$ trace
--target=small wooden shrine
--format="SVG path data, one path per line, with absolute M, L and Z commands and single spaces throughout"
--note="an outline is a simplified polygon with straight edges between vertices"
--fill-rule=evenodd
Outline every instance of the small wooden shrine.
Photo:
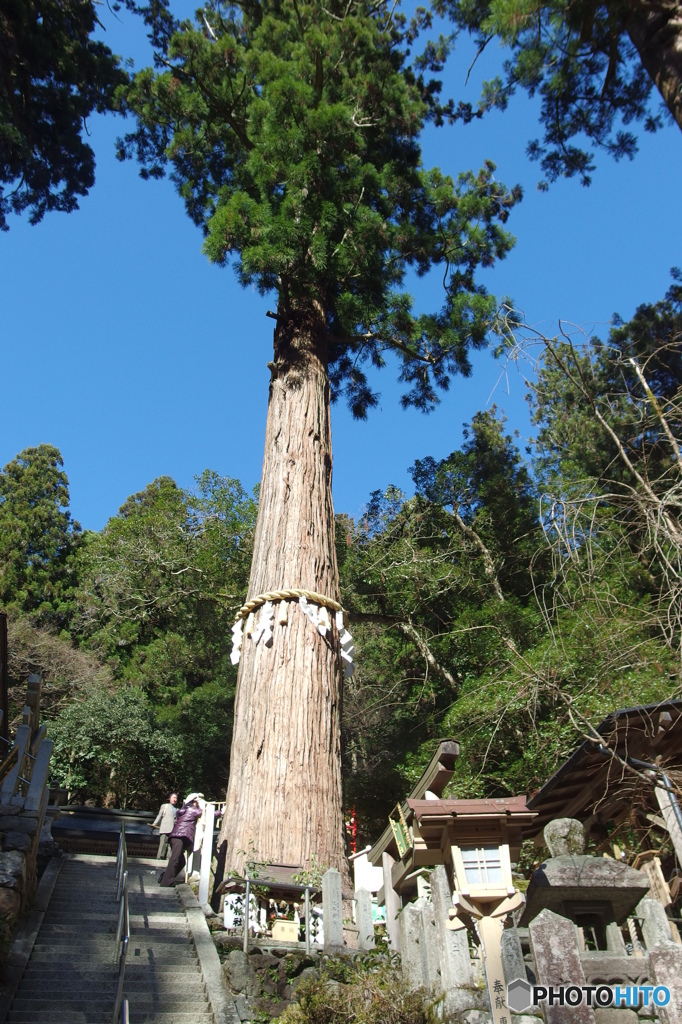
M 586 836 L 609 854 L 621 826 L 636 839 L 638 848 L 655 850 L 669 834 L 679 860 L 682 864 L 682 817 L 676 796 L 682 787 L 682 701 L 677 700 L 619 710 L 607 716 L 545 784 L 528 799 L 528 808 L 537 814 L 524 829 L 525 838 L 533 838 L 541 847 L 544 826 L 557 817 L 574 818 L 583 823 Z

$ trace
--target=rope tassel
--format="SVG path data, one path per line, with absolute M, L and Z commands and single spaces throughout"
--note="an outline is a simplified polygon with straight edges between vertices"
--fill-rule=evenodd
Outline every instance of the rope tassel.
M 288 609 L 287 602 L 297 600 L 301 609 L 319 634 L 325 639 L 331 631 L 332 625 L 330 612 L 334 612 L 334 621 L 339 638 L 340 655 L 346 677 L 354 675 L 354 649 L 352 638 L 345 625 L 345 613 L 339 603 L 316 592 L 300 589 L 287 589 L 261 594 L 245 603 L 238 612 L 231 630 L 233 635 L 231 657 L 231 664 L 239 664 L 243 643 L 244 625 L 246 621 L 246 634 L 256 645 L 262 641 L 266 647 L 271 647 L 274 640 L 275 612 L 274 602 L 278 602 L 277 624 L 285 627 L 288 622 Z

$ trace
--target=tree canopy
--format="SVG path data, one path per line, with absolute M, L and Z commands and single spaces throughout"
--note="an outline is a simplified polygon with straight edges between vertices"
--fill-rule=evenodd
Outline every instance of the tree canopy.
M 117 675 L 147 688 L 160 703 L 216 676 L 219 662 L 229 656 L 229 611 L 239 606 L 248 575 L 248 564 L 256 505 L 237 482 L 208 471 L 199 478 L 197 489 L 191 493 L 182 489 L 169 477 L 161 477 L 127 500 L 99 534 L 90 536 L 79 563 L 81 631 L 91 647 L 117 662 Z
M 680 560 L 679 493 L 681 468 L 679 283 L 677 277 L 661 301 L 640 306 L 628 323 L 617 317 L 606 339 L 566 335 L 554 340 L 515 327 L 510 339 L 514 353 L 540 343 L 540 357 L 528 379 L 537 431 L 533 462 L 527 462 L 493 411 L 477 414 L 466 429 L 465 443 L 443 460 L 425 456 L 411 468 L 418 494 L 409 499 L 394 489 L 372 494 L 365 517 L 355 524 L 343 517 L 339 521 L 342 594 L 351 611 L 359 654 L 357 670 L 344 693 L 345 776 L 362 828 L 375 837 L 387 807 L 417 779 L 440 735 L 455 735 L 462 747 L 451 789 L 460 797 L 528 792 L 547 780 L 590 728 L 616 708 L 652 703 L 680 695 L 682 615 L 679 598 Z
M 114 693 L 94 687 L 81 700 L 71 703 L 50 726 L 50 733 L 54 740 L 54 768 L 63 785 L 72 793 L 86 793 L 92 798 L 108 799 L 117 807 L 133 807 L 168 792 L 165 782 L 169 779 L 173 782 L 182 776 L 182 748 L 167 731 L 159 729 L 154 710 L 137 687 L 122 687 Z
M 194 491 L 182 490 L 170 477 L 162 477 L 128 498 L 99 534 L 91 534 L 78 559 L 77 636 L 82 648 L 97 654 L 113 672 L 115 688 L 124 687 L 138 713 L 145 715 L 175 748 L 177 755 L 162 768 L 157 761 L 157 776 L 148 785 L 163 790 L 183 783 L 216 795 L 228 777 L 227 755 L 231 734 L 236 671 L 230 662 L 231 621 L 246 588 L 256 505 L 236 481 L 207 470 L 197 478 Z M 64 725 L 69 736 L 87 725 L 87 719 L 99 705 L 97 697 L 92 708 L 72 713 Z
M 0 11 L 0 229 L 8 230 L 8 215 L 28 210 L 31 224 L 37 224 L 49 210 L 71 211 L 78 208 L 78 197 L 86 195 L 94 183 L 95 157 L 91 147 L 85 140 L 87 118 L 93 113 L 112 109 L 114 90 L 126 78 L 110 48 L 92 38 L 98 20 L 94 0 L 7 0 Z
M 73 793 L 109 801 L 120 798 L 134 804 L 156 799 L 165 790 L 182 785 L 218 795 L 226 781 L 236 675 L 230 660 L 230 624 L 246 588 L 256 505 L 237 482 L 207 470 L 198 477 L 193 491 L 182 490 L 170 477 L 162 477 L 128 499 L 100 532 L 82 533 L 70 517 L 68 483 L 57 448 L 43 445 L 20 453 L 0 474 L 0 582 L 9 620 L 11 715 L 22 714 L 26 673 L 36 671 L 44 678 L 43 710 L 59 740 L 55 766 Z M 110 717 L 129 710 L 130 723 L 110 730 Z
M 75 583 L 73 556 L 81 541 L 81 527 L 70 515 L 68 482 L 59 450 L 47 443 L 24 450 L 5 466 L 0 474 L 0 601 L 7 609 L 30 613 L 40 621 L 55 627 L 66 627 L 72 614 Z
M 589 184 L 594 167 L 593 154 L 584 148 L 584 140 L 618 159 L 635 155 L 638 140 L 629 125 L 640 120 L 647 131 L 655 131 L 669 115 L 682 128 L 682 52 L 678 4 L 664 0 L 618 0 L 606 3 L 595 0 L 551 0 L 530 4 L 523 0 L 434 0 L 433 8 L 453 21 L 456 28 L 473 34 L 480 53 L 495 38 L 512 53 L 504 62 L 503 73 L 484 83 L 478 107 L 461 102 L 454 115 L 468 121 L 494 108 L 504 110 L 517 87 L 541 98 L 540 120 L 545 138 L 529 142 L 528 155 L 539 162 L 549 182 L 561 176 L 579 176 L 583 184 Z M 663 118 L 651 102 L 651 93 L 656 88 L 668 108 Z
M 206 234 L 205 251 L 215 263 L 233 259 L 241 282 L 278 295 L 281 317 L 312 302 L 319 305 L 329 336 L 330 379 L 336 394 L 344 393 L 355 415 L 362 416 L 377 402 L 362 365 L 382 366 L 389 350 L 399 357 L 406 402 L 428 409 L 454 372 L 469 373 L 468 346 L 482 346 L 496 303 L 474 279 L 477 267 L 490 265 L 509 251 L 513 238 L 501 227 L 521 193 L 496 183 L 491 165 L 461 175 L 456 183 L 440 171 L 422 167 L 418 139 L 422 126 L 433 113 L 438 84 L 428 75 L 438 58 L 408 64 L 407 47 L 417 30 L 381 3 L 222 3 L 216 0 L 203 8 L 195 23 L 177 21 L 164 4 L 145 9 L 158 52 L 157 69 L 139 72 L 122 98 L 123 109 L 136 114 L 139 127 L 120 143 L 120 157 L 137 155 L 146 176 L 159 176 L 168 166 L 189 214 Z M 408 268 L 421 276 L 440 266 L 446 285 L 443 308 L 429 315 L 417 315 L 403 285 Z

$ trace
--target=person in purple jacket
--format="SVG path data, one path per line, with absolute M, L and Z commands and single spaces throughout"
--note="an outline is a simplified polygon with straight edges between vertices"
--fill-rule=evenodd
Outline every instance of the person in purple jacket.
M 202 811 L 199 801 L 203 794 L 192 793 L 185 800 L 182 807 L 177 813 L 173 828 L 169 835 L 171 852 L 166 869 L 159 879 L 159 884 L 168 887 L 173 886 L 178 875 L 185 867 L 186 859 L 186 852 L 192 853 L 197 820 L 201 817 Z

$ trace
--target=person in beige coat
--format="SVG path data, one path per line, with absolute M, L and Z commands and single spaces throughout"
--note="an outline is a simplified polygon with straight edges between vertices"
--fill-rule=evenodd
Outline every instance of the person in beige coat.
M 151 827 L 159 829 L 160 840 L 157 855 L 157 859 L 165 860 L 168 848 L 169 836 L 174 827 L 177 810 L 178 793 L 170 793 L 168 802 L 161 805 L 156 818 Z

